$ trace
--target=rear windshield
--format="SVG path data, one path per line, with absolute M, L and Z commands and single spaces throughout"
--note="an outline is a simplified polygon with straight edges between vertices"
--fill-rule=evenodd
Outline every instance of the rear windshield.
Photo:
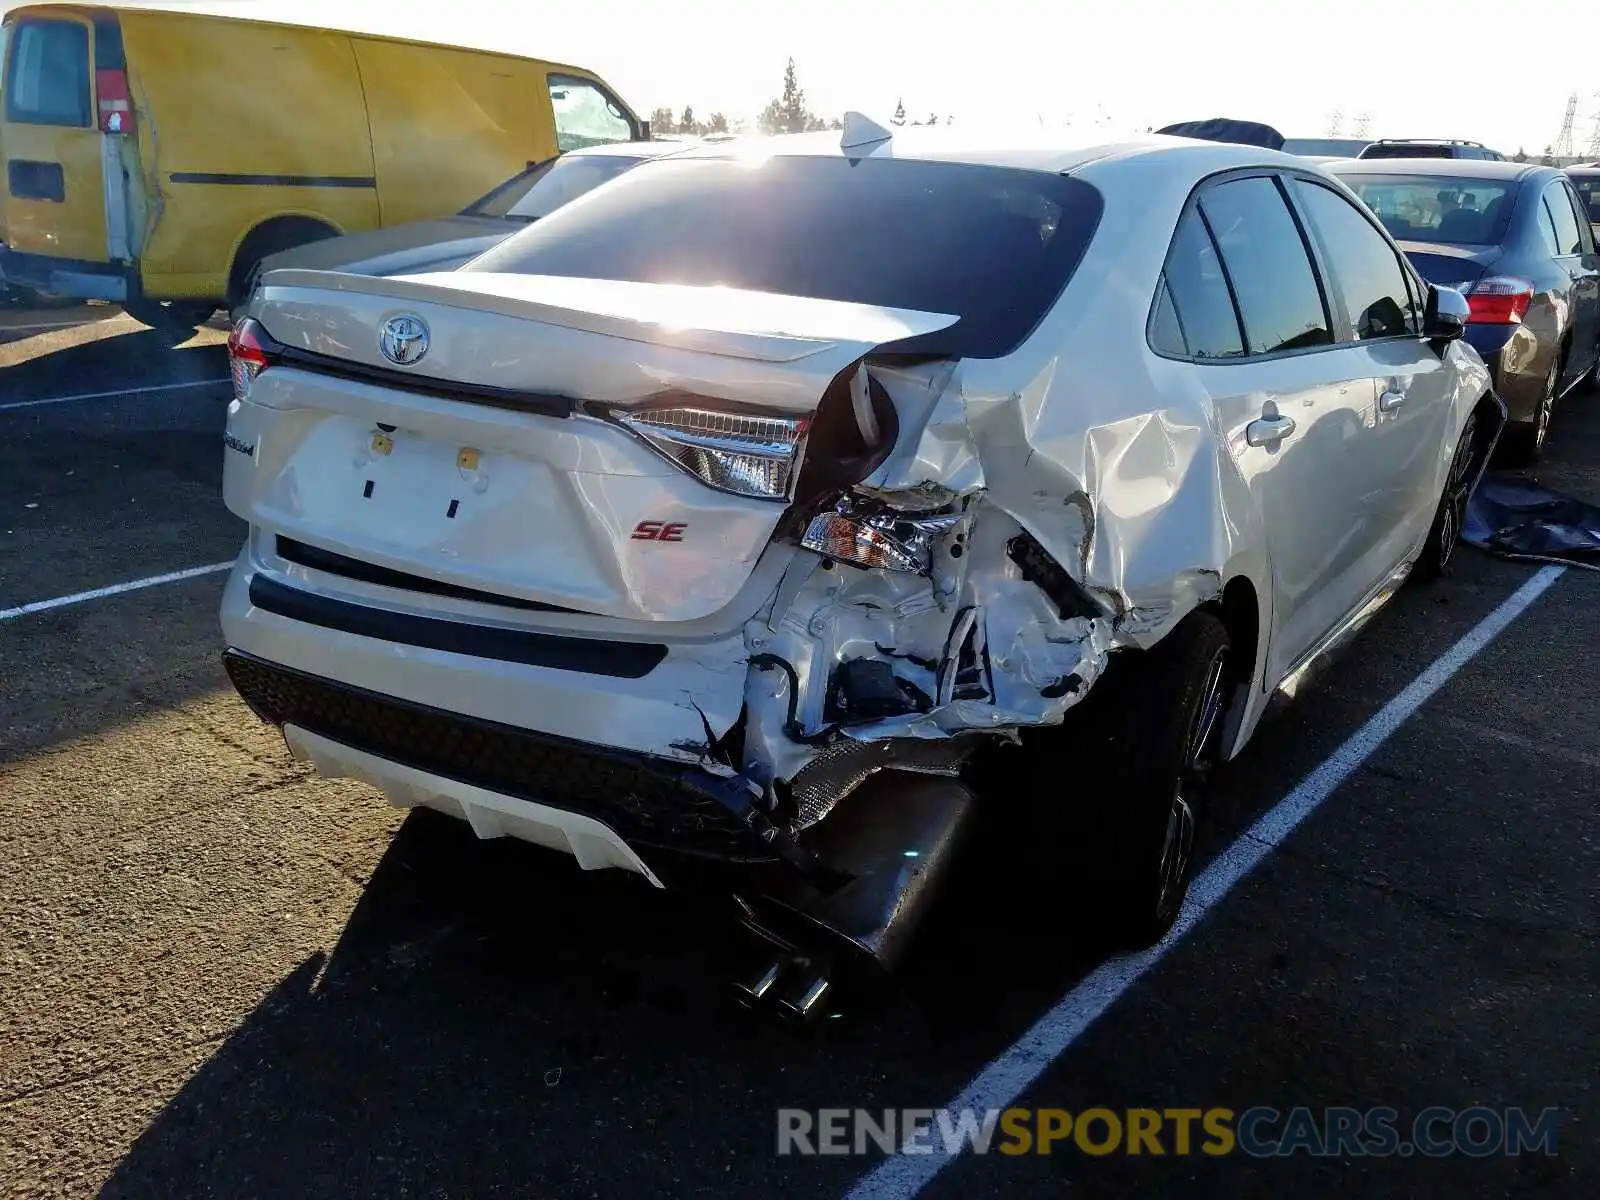
M 901 351 L 981 358 L 1001 357 L 1018 347 L 1058 297 L 1089 243 L 1103 207 L 1099 193 L 1083 182 L 1044 172 L 909 160 L 779 156 L 760 160 L 732 158 L 676 159 L 647 163 L 498 245 L 463 269 L 688 285 L 712 285 L 949 314 L 960 318 L 952 328 L 897 346 Z
M 1340 174 L 1341 181 L 1354 190 L 1396 239 L 1427 243 L 1466 245 L 1491 245 L 1500 243 L 1508 225 L 1517 187 L 1515 182 L 1440 176 Z
M 640 163 L 640 158 L 616 155 L 581 155 L 562 157 L 542 163 L 510 181 L 464 211 L 471 215 L 507 218 L 530 221 L 546 216 L 565 204 Z

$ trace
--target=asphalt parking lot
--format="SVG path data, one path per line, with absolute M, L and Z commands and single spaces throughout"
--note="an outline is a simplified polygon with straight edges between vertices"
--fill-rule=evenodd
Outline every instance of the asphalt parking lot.
M 1218 854 L 1289 796 L 1327 797 L 1230 892 L 1078 1034 L 1105 971 L 1074 936 L 1093 914 L 1038 910 L 1009 872 L 1004 829 L 990 825 L 888 992 L 808 1031 L 794 1031 L 730 1007 L 718 988 L 731 937 L 713 896 L 653 894 L 640 883 L 429 819 L 404 818 L 359 785 L 318 781 L 235 699 L 218 665 L 220 572 L 33 611 L 18 607 L 230 560 L 243 532 L 218 499 L 227 372 L 220 326 L 174 348 L 107 308 L 0 316 L 0 1058 L 0 1192 L 7 1196 L 607 1196 L 760 1195 L 961 1196 L 1600 1195 L 1600 742 L 1600 575 L 1568 569 L 1515 615 L 1379 745 L 1365 724 L 1539 572 L 1464 551 L 1444 584 L 1407 589 L 1315 689 L 1273 721 L 1221 779 L 1205 850 Z M 1354 1107 L 1560 1110 L 1556 1155 L 1332 1157 L 1084 1154 L 1065 1141 L 1050 1155 L 975 1155 L 872 1174 L 876 1156 L 778 1157 L 778 1109 L 940 1107 L 977 1080 L 983 1104 L 1065 1109 Z M 1600 500 L 1600 393 L 1558 410 L 1544 481 Z M 1092 771 L 1073 764 L 1063 777 L 1092 788 Z

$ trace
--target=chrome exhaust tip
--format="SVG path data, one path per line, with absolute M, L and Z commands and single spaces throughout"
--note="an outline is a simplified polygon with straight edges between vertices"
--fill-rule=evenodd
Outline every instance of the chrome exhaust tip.
M 789 989 L 775 1000 L 775 1008 L 779 1015 L 791 1021 L 803 1024 L 816 1020 L 827 1010 L 824 1001 L 833 988 L 827 977 L 808 975 L 800 976 L 801 982 L 799 986 Z
M 733 980 L 730 985 L 736 999 L 741 1005 L 753 1009 L 759 1007 L 776 985 L 783 973 L 785 962 L 780 959 L 774 961 L 758 976 L 747 982 L 748 976 Z

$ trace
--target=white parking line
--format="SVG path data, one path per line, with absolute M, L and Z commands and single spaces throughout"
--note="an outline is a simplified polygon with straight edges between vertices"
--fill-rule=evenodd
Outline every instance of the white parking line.
M 1547 566 L 1533 576 L 1376 713 L 1276 805 L 1233 842 L 1194 881 L 1183 912 L 1168 937 L 1147 951 L 1108 959 L 1086 977 L 1006 1050 L 984 1068 L 948 1106 L 950 1110 L 1007 1108 L 1101 1016 L 1178 943 L 1244 878 L 1382 746 L 1386 740 L 1453 676 L 1563 575 L 1565 567 Z M 914 1152 L 891 1155 L 852 1188 L 846 1200 L 902 1200 L 915 1196 L 961 1153 L 960 1145 L 951 1154 L 938 1137 L 923 1139 Z
M 165 391 L 229 385 L 229 378 L 216 379 L 156 385 L 134 388 L 127 388 L 0 404 L 0 411 L 18 410 L 77 401 L 144 394 Z
M 234 564 L 230 561 L 202 566 L 107 586 L 83 592 L 30 603 L 0 611 L 0 622 L 97 599 L 226 571 Z

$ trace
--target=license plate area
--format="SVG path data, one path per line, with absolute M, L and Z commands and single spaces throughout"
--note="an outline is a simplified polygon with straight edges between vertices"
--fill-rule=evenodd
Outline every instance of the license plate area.
M 414 544 L 447 542 L 475 518 L 487 511 L 501 495 L 517 492 L 533 466 L 513 454 L 489 452 L 478 446 L 452 443 L 386 424 L 365 430 L 343 486 L 341 507 L 352 516 L 352 525 L 372 534 Z

